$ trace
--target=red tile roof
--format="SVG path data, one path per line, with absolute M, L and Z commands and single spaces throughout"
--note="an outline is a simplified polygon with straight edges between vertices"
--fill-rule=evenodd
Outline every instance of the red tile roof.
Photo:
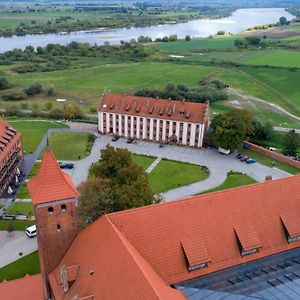
M 300 246 L 300 241 L 288 244 L 280 217 L 292 211 L 300 218 L 300 175 L 278 180 L 197 196 L 182 200 L 125 211 L 104 216 L 88 227 L 77 236 L 59 265 L 49 277 L 56 299 L 70 299 L 74 296 L 82 297 L 93 295 L 98 299 L 183 299 L 182 294 L 173 290 L 169 285 L 244 263 Z M 60 266 L 71 266 L 79 263 L 80 268 L 77 279 L 63 298 L 60 282 Z M 236 232 L 244 248 L 260 247 L 259 252 L 241 257 Z M 186 259 L 193 265 L 209 261 L 208 267 L 188 272 Z
M 28 188 L 34 204 L 44 203 L 59 200 L 69 199 L 71 198 L 78 197 L 79 193 L 73 183 L 69 175 L 68 175 L 61 170 L 51 150 L 47 149 L 44 156 L 39 170 L 36 176 L 33 177 L 28 183 Z
M 105 112 L 138 116 L 180 121 L 183 122 L 200 123 L 204 123 L 205 114 L 208 108 L 208 103 L 195 103 L 191 102 L 161 99 L 150 98 L 137 96 L 107 93 L 103 97 L 101 102 L 100 111 Z
M 23 278 L 15 280 L 9 281 L 5 281 L 0 284 L 0 299 L 3 300 L 40 300 L 44 299 L 43 281 L 41 275 L 40 274 L 32 276 L 27 275 Z
M 182 293 L 169 287 L 150 266 L 147 262 L 111 222 L 106 215 L 80 233 L 71 245 L 62 261 L 50 275 L 50 282 L 56 300 L 63 299 L 72 299 L 76 296 L 83 299 L 90 295 L 94 295 L 95 299 L 108 299 L 113 300 L 126 299 L 130 300 L 173 299 L 184 299 Z M 77 278 L 68 292 L 64 296 L 61 286 L 61 277 L 60 270 L 63 265 L 69 266 L 75 263 L 80 265 L 80 269 Z

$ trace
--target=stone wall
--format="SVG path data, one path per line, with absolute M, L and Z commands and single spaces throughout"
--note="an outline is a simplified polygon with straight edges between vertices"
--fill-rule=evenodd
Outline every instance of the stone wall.
M 285 156 L 276 152 L 272 151 L 257 145 L 249 142 L 248 141 L 244 141 L 244 144 L 249 146 L 248 150 L 249 149 L 261 154 L 262 154 L 275 160 L 277 160 L 292 166 L 300 169 L 300 162 L 298 161 L 296 161 Z

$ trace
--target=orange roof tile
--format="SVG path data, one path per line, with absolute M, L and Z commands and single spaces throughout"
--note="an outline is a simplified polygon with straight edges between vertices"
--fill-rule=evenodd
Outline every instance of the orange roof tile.
M 167 283 L 171 284 L 180 282 L 263 257 L 300 246 L 300 240 L 289 244 L 286 238 L 280 216 L 290 211 L 294 211 L 296 215 L 300 218 L 300 175 L 291 177 L 203 195 L 195 196 L 190 198 L 157 205 L 150 206 L 107 215 L 112 222 L 153 268 Z M 191 235 L 201 238 L 211 260 L 207 268 L 200 269 L 189 273 L 180 242 Z M 247 248 L 254 245 L 263 246 L 258 253 L 253 254 L 242 257 L 239 249 L 234 227 L 243 228 L 241 240 Z M 246 224 L 251 224 L 256 234 L 249 233 Z M 200 246 L 199 255 L 202 251 Z
M 49 276 L 51 286 L 56 300 L 63 299 L 72 299 L 76 296 L 81 299 L 90 295 L 93 295 L 95 299 L 108 299 L 113 300 L 126 299 L 131 300 L 172 299 L 176 300 L 185 299 L 182 293 L 168 286 L 151 267 L 139 253 L 109 220 L 106 215 L 80 233 L 70 247 L 61 262 Z M 66 294 L 64 295 L 61 287 L 60 270 L 63 265 L 70 265 L 75 264 L 80 264 L 80 269 L 77 278 Z
M 82 297 L 94 295 L 96 299 L 183 299 L 182 294 L 173 290 L 169 285 L 200 276 L 300 246 L 300 240 L 288 244 L 280 217 L 292 211 L 300 218 L 300 175 L 277 180 L 193 197 L 187 199 L 110 214 L 102 217 L 79 234 L 75 239 L 59 265 L 50 275 L 50 280 L 56 299 L 71 299 L 75 296 Z M 62 265 L 75 265 L 80 264 L 78 276 L 68 292 L 64 296 L 60 283 L 60 269 Z M 244 248 L 263 246 L 259 252 L 241 257 L 235 230 L 236 230 Z M 209 259 L 209 266 L 189 272 L 187 266 L 185 252 L 191 264 L 196 264 Z
M 100 111 L 120 114 L 133 115 L 144 117 L 148 117 L 186 122 L 199 123 L 204 123 L 204 117 L 209 104 L 205 103 L 198 103 L 192 102 L 171 100 L 150 98 L 137 96 L 107 93 L 103 97 L 101 103 Z
M 33 177 L 28 183 L 28 188 L 34 204 L 44 203 L 59 200 L 69 199 L 71 198 L 78 197 L 79 193 L 73 183 L 69 175 L 68 175 L 61 170 L 55 158 L 53 153 L 48 149 L 47 149 L 44 156 L 39 170 L 36 176 Z
M 23 278 L 10 281 L 5 281 L 0 284 L 0 299 L 3 300 L 40 300 L 44 299 L 43 281 L 41 276 L 39 273 L 38 275 L 30 276 L 28 275 Z

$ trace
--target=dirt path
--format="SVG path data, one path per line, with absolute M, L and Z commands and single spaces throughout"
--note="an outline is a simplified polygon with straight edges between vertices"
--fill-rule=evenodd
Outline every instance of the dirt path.
M 264 100 L 250 95 L 246 95 L 242 93 L 238 90 L 237 89 L 229 88 L 229 92 L 245 100 L 253 101 L 265 104 L 265 105 L 269 106 L 278 111 L 298 121 L 300 121 L 300 117 L 297 116 L 289 112 L 280 106 L 276 104 L 272 103 L 269 102 Z

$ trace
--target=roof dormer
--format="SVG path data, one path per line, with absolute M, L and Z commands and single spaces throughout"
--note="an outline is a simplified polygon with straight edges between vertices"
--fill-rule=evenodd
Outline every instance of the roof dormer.
M 280 218 L 282 222 L 284 229 L 285 233 L 288 243 L 291 243 L 300 240 L 300 219 L 296 214 L 294 211 L 290 211 L 280 214 Z

